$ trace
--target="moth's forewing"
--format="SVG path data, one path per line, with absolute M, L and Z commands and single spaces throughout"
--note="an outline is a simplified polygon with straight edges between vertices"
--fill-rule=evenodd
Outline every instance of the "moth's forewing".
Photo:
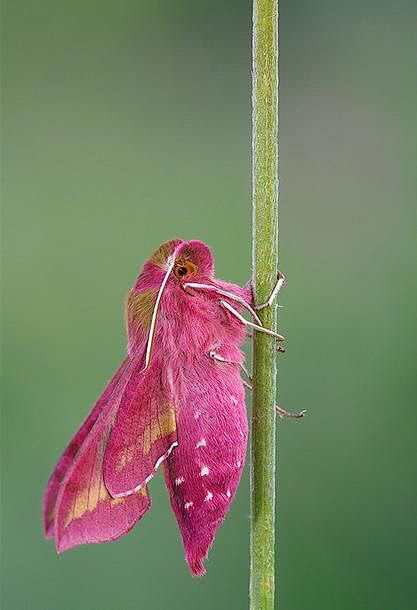
M 105 486 L 103 475 L 103 463 L 106 444 L 119 405 L 127 384 L 132 374 L 141 366 L 141 362 L 132 360 L 126 368 L 115 389 L 83 444 L 67 473 L 60 487 L 56 503 L 56 512 L 54 520 L 54 534 L 58 551 L 63 551 L 76 545 L 87 543 L 102 542 L 116 539 L 130 530 L 151 505 L 146 487 L 126 498 L 113 498 Z
M 166 459 L 177 444 L 175 402 L 167 383 L 164 384 L 163 363 L 156 357 L 145 371 L 136 371 L 132 376 L 123 395 L 106 447 L 104 461 L 104 478 L 107 489 L 115 497 L 128 495 L 144 485 L 155 473 L 161 462 Z
M 126 358 L 110 381 L 102 394 L 74 437 L 72 439 L 61 456 L 49 480 L 43 499 L 43 524 L 45 536 L 51 539 L 54 535 L 54 521 L 56 510 L 56 501 L 60 487 L 66 475 L 82 445 L 95 424 L 100 414 L 109 402 L 124 374 L 128 363 L 129 358 Z

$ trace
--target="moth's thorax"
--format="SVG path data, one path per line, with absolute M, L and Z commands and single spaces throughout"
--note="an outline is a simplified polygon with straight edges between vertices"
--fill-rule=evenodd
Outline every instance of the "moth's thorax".
M 158 326 L 162 342 L 166 350 L 175 355 L 181 360 L 187 360 L 198 358 L 220 345 L 229 356 L 233 351 L 234 358 L 239 358 L 240 352 L 239 348 L 245 338 L 245 332 L 241 324 L 236 322 L 224 309 L 221 305 L 219 295 L 215 293 L 194 291 L 192 295 L 179 284 L 167 291 L 162 300 Z M 206 284 L 212 281 L 207 278 L 199 281 Z M 240 290 L 237 285 L 236 290 Z

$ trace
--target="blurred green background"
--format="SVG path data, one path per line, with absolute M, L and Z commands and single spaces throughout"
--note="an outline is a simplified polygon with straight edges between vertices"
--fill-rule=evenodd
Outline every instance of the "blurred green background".
M 248 598 L 248 467 L 229 516 L 220 530 L 203 579 L 193 580 L 187 570 L 176 526 L 160 476 L 150 484 L 154 508 L 131 533 L 116 543 L 77 548 L 58 557 L 51 542 L 43 541 L 39 513 L 43 488 L 56 459 L 125 354 L 122 302 L 144 260 L 159 243 L 174 236 L 203 239 L 213 248 L 218 277 L 242 283 L 251 275 L 250 136 L 251 2 L 140 0 L 100 1 L 5 0 L 3 4 L 3 151 L 2 500 L 2 610 L 110 610 L 148 608 L 246 609 Z M 298 3 L 281 1 L 280 6 L 280 267 L 289 277 L 281 298 L 280 329 L 287 337 L 287 352 L 279 362 L 279 401 L 290 410 L 309 408 L 304 422 L 278 421 L 278 565 L 280 610 L 414 609 L 416 590 L 416 398 L 415 147 L 414 2 L 302 0 Z

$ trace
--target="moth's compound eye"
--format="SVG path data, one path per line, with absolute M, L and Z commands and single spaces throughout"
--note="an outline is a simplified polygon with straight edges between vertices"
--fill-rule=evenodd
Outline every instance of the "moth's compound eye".
M 176 264 L 174 268 L 174 272 L 175 276 L 179 279 L 184 279 L 189 277 L 196 272 L 196 266 L 192 262 L 188 261 L 181 261 Z
M 188 272 L 187 268 L 183 266 L 184 267 L 179 267 L 177 270 L 177 275 L 180 277 L 184 277 L 187 273 Z

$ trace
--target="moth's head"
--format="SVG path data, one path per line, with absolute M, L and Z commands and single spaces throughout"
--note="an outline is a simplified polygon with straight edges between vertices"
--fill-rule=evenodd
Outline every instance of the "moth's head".
M 200 241 L 192 240 L 193 241 L 184 242 L 177 247 L 173 255 L 175 259 L 172 273 L 178 281 L 194 281 L 199 278 L 208 278 L 212 277 L 214 269 L 213 258 L 210 250 L 207 245 Z
M 184 282 L 208 279 L 212 277 L 214 270 L 213 258 L 210 250 L 207 245 L 200 241 L 196 240 L 186 241 L 179 239 L 173 239 L 162 244 L 157 248 L 146 262 L 142 271 L 137 280 L 136 287 L 137 290 L 142 283 L 154 282 L 158 283 L 162 281 L 163 277 L 169 272 L 168 283 L 174 285 L 179 282 Z

